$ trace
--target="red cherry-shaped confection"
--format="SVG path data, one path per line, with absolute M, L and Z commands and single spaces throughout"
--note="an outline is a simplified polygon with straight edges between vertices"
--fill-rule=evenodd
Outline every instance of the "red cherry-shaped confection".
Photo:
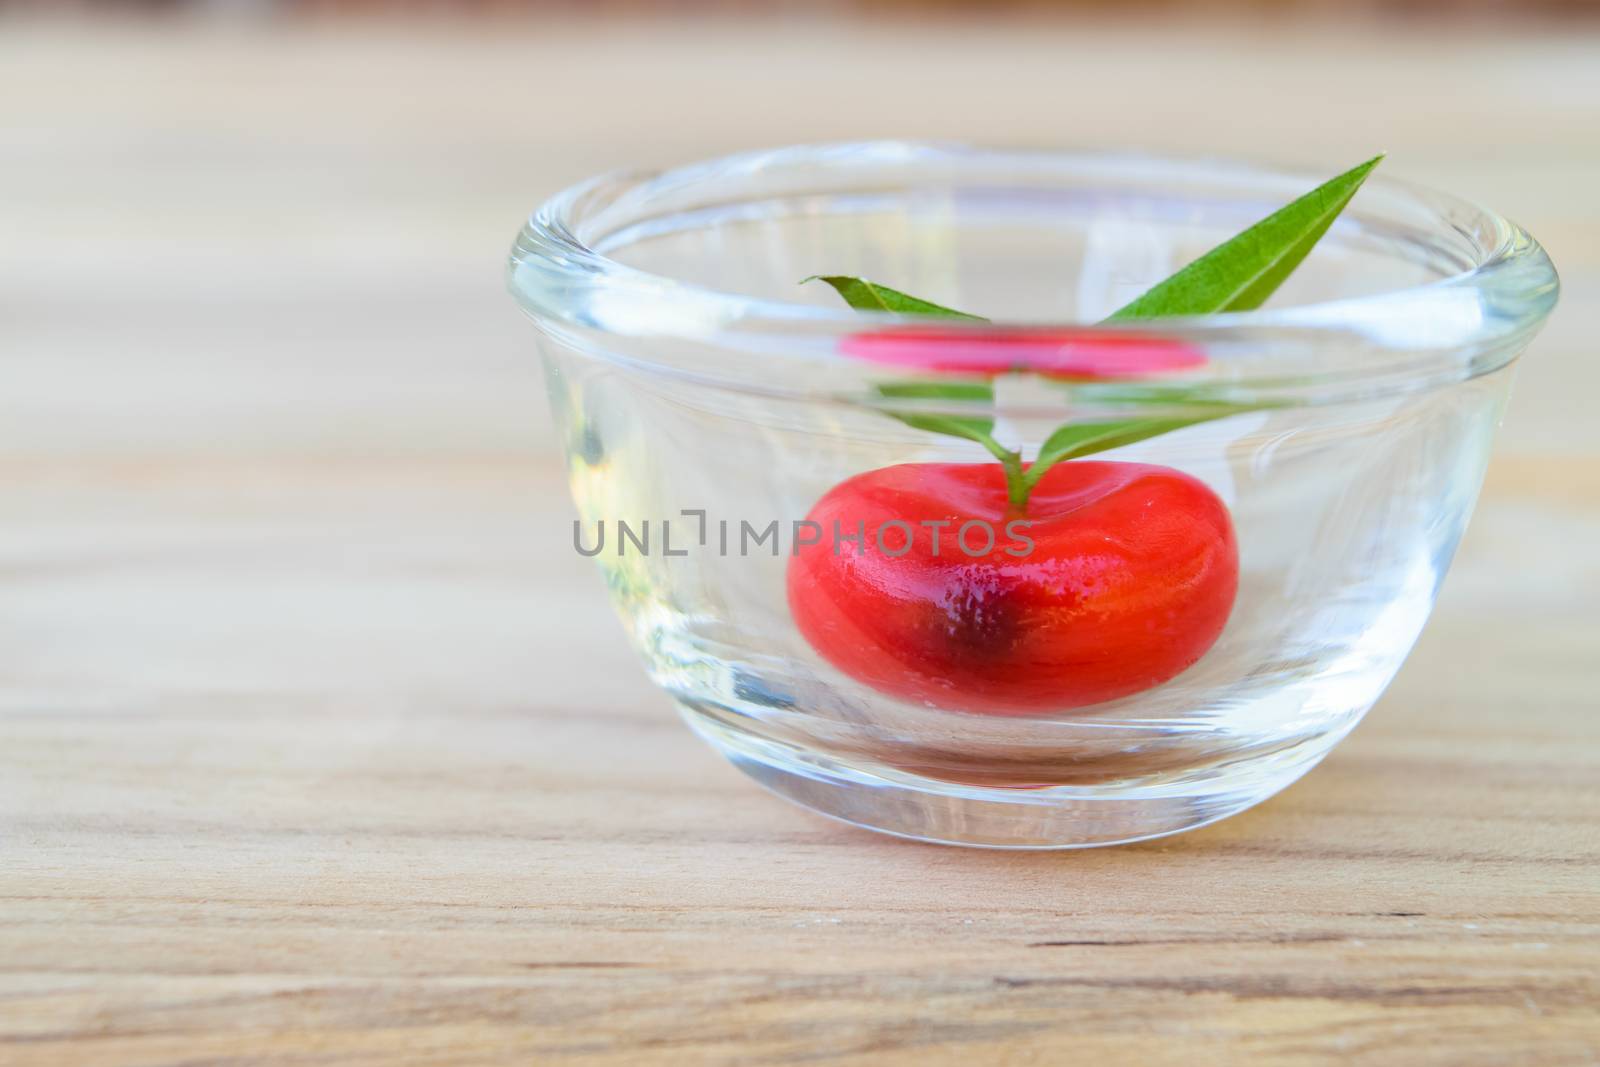
M 1204 483 L 1171 468 L 1134 463 L 1070 461 L 1048 470 L 1033 491 L 1024 515 L 1009 506 L 1004 472 L 998 464 L 904 464 L 862 473 L 829 490 L 807 516 L 825 533 L 818 543 L 798 547 L 788 566 L 788 598 L 797 626 L 816 651 L 845 674 L 891 696 L 950 709 L 1005 714 L 1045 713 L 1081 707 L 1137 693 L 1168 681 L 1197 661 L 1218 638 L 1234 604 L 1238 573 L 1237 546 L 1226 506 Z M 864 530 L 863 547 L 834 537 L 835 523 L 845 536 Z M 995 531 L 993 550 L 972 557 L 987 547 L 985 528 Z M 957 538 L 962 526 L 976 520 L 963 543 Z

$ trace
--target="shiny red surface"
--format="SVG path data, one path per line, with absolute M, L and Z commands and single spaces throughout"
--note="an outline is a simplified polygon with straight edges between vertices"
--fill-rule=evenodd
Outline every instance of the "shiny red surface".
M 787 588 L 793 618 L 812 647 L 839 670 L 883 693 L 944 708 L 1002 714 L 1044 713 L 1080 707 L 1140 692 L 1169 680 L 1196 662 L 1215 643 L 1234 605 L 1239 561 L 1232 525 L 1225 504 L 1202 482 L 1170 468 L 1133 463 L 1070 461 L 1052 468 L 1035 488 L 1025 516 L 1009 509 L 1003 471 L 998 464 L 904 464 L 862 473 L 829 490 L 807 516 L 826 533 L 818 544 L 801 547 L 788 563 Z M 996 532 L 993 550 L 974 559 L 955 540 L 960 525 L 980 519 Z M 914 534 L 905 555 L 886 555 L 875 542 L 878 528 L 893 519 L 909 524 Z M 831 536 L 835 521 L 846 534 L 865 529 L 865 554 Z M 882 534 L 887 549 L 897 553 L 908 540 L 902 527 L 887 527 Z M 1007 538 L 1006 524 L 1018 518 L 1032 525 L 1013 529 L 1034 542 L 1025 556 L 1021 538 Z M 982 549 L 986 540 L 981 526 L 969 529 L 968 548 Z M 946 520 L 936 555 L 927 522 Z

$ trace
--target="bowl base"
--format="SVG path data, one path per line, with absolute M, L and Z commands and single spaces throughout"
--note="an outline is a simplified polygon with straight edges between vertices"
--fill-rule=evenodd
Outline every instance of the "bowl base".
M 1313 767 L 1339 738 L 1335 735 L 1230 768 L 1226 774 L 1200 774 L 1193 781 L 1131 782 L 1103 786 L 1012 789 L 969 786 L 881 768 L 870 769 L 758 736 L 681 702 L 679 708 L 691 728 L 754 780 L 772 792 L 812 810 L 859 827 L 924 842 L 1000 849 L 1053 850 L 1124 844 L 1192 830 L 1243 811 L 1287 787 Z

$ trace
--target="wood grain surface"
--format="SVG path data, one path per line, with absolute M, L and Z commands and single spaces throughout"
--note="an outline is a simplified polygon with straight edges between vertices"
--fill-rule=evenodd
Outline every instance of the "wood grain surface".
M 1600 388 L 1600 40 L 1592 29 L 1464 31 L 1441 26 L 842 25 L 786 23 L 179 24 L 0 23 L 0 1064 L 29 1065 L 1400 1063 L 1586 1065 L 1600 1056 L 1600 445 L 1592 399 Z M 500 290 L 499 263 L 520 216 L 542 196 L 589 171 L 763 144 L 888 133 L 1246 153 L 1326 165 L 1387 148 L 1393 170 L 1495 204 L 1543 237 L 1566 278 L 1566 302 L 1527 359 L 1479 511 L 1424 638 L 1386 698 L 1319 770 L 1269 804 L 1212 828 L 1153 844 L 1073 854 L 1005 855 L 907 844 L 830 823 L 764 795 L 688 734 L 634 663 L 590 565 L 576 556 L 527 329 Z

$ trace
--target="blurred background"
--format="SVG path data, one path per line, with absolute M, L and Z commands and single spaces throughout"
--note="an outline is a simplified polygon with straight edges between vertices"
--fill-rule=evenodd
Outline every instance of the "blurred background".
M 1593 337 L 1600 156 L 1600 0 L 1198 0 L 1139 3 L 906 0 L 381 2 L 377 0 L 206 0 L 116 3 L 25 2 L 0 5 L 0 318 L 12 357 L 0 372 L 0 449 L 7 453 L 521 454 L 548 445 L 530 334 L 501 290 L 502 256 L 521 218 L 549 193 L 601 169 L 668 165 L 720 152 L 792 142 L 894 136 L 1241 155 L 1332 171 L 1383 148 L 1391 174 L 1430 182 L 1510 214 L 1547 243 L 1569 286 L 1552 331 L 1562 338 Z M 1560 391 L 1520 399 L 1509 441 L 1554 449 L 1585 430 L 1555 417 Z M 1556 378 L 1547 352 L 1528 374 Z
M 809 13 L 934 12 L 1026 13 L 1127 12 L 1132 10 L 1197 11 L 1242 10 L 1259 13 L 1348 13 L 1366 11 L 1387 13 L 1432 12 L 1455 14 L 1493 12 L 1515 15 L 1542 9 L 1558 12 L 1592 10 L 1595 0 L 13 0 L 20 6 L 90 10 L 194 11 L 206 9 L 234 13 L 307 12 L 342 13 L 435 13 L 454 17 L 502 13 L 559 12 L 684 14 L 709 11 L 749 15 L 788 11 Z
M 1600 586 L 1594 563 L 1567 546 L 1600 542 L 1600 437 L 1587 399 L 1600 385 L 1593 345 L 1600 319 L 1600 4 L 1575 0 L 1205 0 L 1123 3 L 812 0 L 808 3 L 242 1 L 99 3 L 0 3 L 0 464 L 11 486 L 0 502 L 0 563 L 15 573 L 84 576 L 85 585 L 34 583 L 0 603 L 13 695 L 231 689 L 296 665 L 316 677 L 331 645 L 369 649 L 374 677 L 343 669 L 339 685 L 408 685 L 408 671 L 458 680 L 463 655 L 426 644 L 451 637 L 498 649 L 508 693 L 528 684 L 520 664 L 537 597 L 565 581 L 627 664 L 590 568 L 570 556 L 567 506 L 530 329 L 503 291 L 502 262 L 521 219 L 546 196 L 599 170 L 670 165 L 724 152 L 795 142 L 890 136 L 1244 156 L 1331 172 L 1385 149 L 1389 174 L 1435 184 L 1514 217 L 1545 242 L 1565 279 L 1565 300 L 1524 368 L 1485 497 L 1504 525 L 1475 524 L 1439 616 L 1513 545 L 1547 547 L 1551 596 Z M 427 630 L 383 637 L 366 614 L 401 569 L 423 565 L 459 575 L 492 559 L 520 592 L 509 621 L 453 585 L 426 603 Z M 128 557 L 155 562 L 135 587 L 93 586 L 82 568 Z M 279 598 L 287 581 L 318 595 L 357 577 L 345 614 Z M 1569 510 L 1559 525 L 1514 501 L 1535 490 Z M 267 628 L 231 645 L 217 618 Z M 376 578 L 382 544 L 398 545 L 392 573 Z

